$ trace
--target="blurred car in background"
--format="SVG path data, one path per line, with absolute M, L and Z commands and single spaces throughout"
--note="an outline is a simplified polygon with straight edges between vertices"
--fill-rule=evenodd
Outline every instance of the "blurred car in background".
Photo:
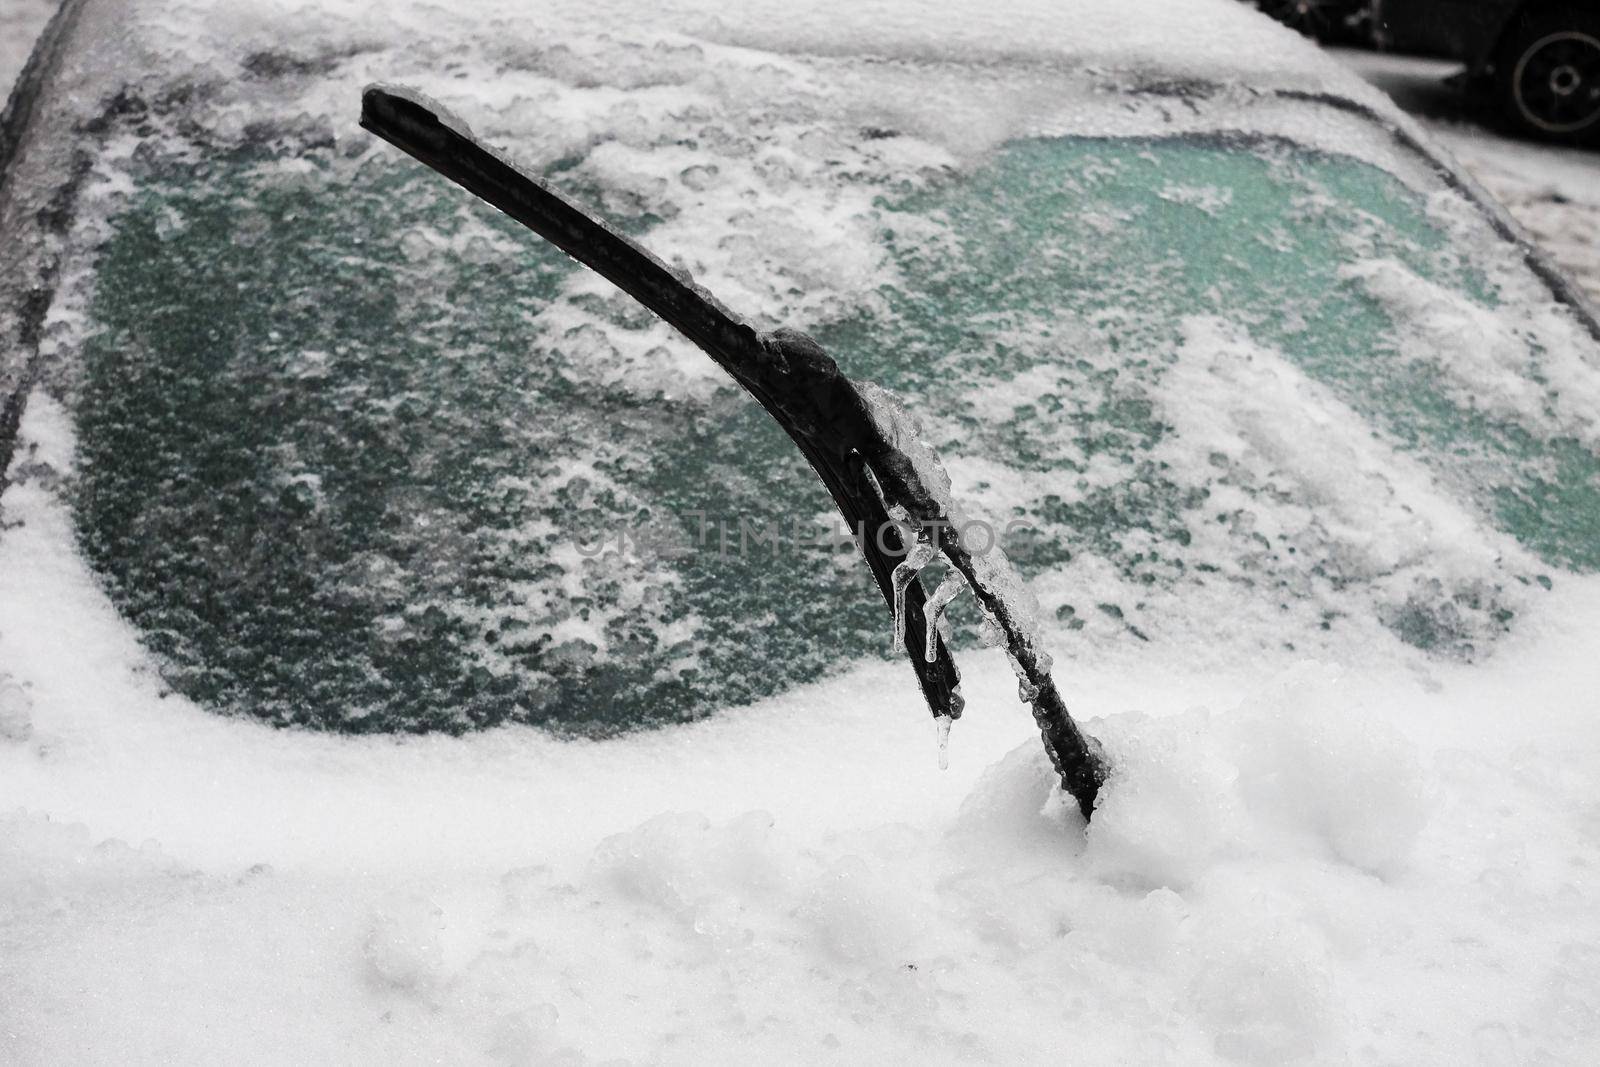
M 1370 24 L 1371 0 L 1252 0 L 1258 8 L 1276 20 L 1311 38 L 1326 43 L 1369 43 L 1371 38 Z
M 1467 80 L 1492 93 L 1508 120 L 1522 133 L 1545 139 L 1591 141 L 1600 133 L 1600 5 L 1590 0 L 1259 0 L 1259 9 L 1287 25 L 1322 42 L 1369 44 L 1385 50 L 1464 61 Z
M 1589 0 L 1481 0 L 1477 2 L 1439 2 L 1435 0 L 1373 0 L 1372 25 L 1382 48 L 1463 60 L 1469 77 L 1491 86 L 1505 115 L 1521 132 L 1538 137 L 1592 141 L 1600 131 L 1600 5 Z

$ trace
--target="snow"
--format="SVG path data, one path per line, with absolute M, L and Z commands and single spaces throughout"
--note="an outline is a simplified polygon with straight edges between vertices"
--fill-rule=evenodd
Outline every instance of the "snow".
M 1504 322 L 1485 308 L 1422 277 L 1394 260 L 1370 260 L 1341 270 L 1341 276 L 1357 282 L 1403 326 L 1398 345 L 1404 359 L 1420 363 L 1450 383 L 1450 389 L 1466 406 L 1499 412 L 1533 427 L 1554 412 L 1564 432 L 1592 444 L 1599 438 L 1600 399 L 1595 378 L 1579 354 L 1584 347 L 1574 339 L 1546 350 L 1530 351 L 1525 347 L 1522 324 Z M 1545 331 L 1560 331 L 1563 326 L 1550 322 Z
M 1600 618 L 1600 584 L 1563 578 L 1554 608 L 1489 667 L 1413 662 L 1353 671 L 1278 653 L 1215 672 L 1182 648 L 1071 665 L 1073 690 L 1119 767 L 1088 830 L 1059 792 L 998 655 L 967 653 L 976 706 L 940 774 L 916 696 L 896 665 L 866 663 L 837 678 L 707 722 L 610 743 L 559 743 L 517 728 L 460 739 L 359 740 L 281 731 L 211 716 L 161 689 L 68 542 L 67 517 L 34 480 L 7 491 L 8 536 L 0 553 L 0 657 L 26 667 L 35 732 L 0 749 L 6 920 L 7 1056 L 12 1062 L 320 1058 L 407 1062 L 678 1062 L 893 1058 L 1031 1060 L 1062 1053 L 1174 1062 L 1469 1060 L 1488 1049 L 1574 1062 L 1597 1038 L 1585 1001 L 1599 935 L 1594 807 L 1600 680 L 1587 636 Z M 45 399 L 26 416 L 34 463 L 69 463 L 64 414 Z
M 1478 181 L 1484 185 L 1552 259 L 1587 291 L 1592 301 L 1600 301 L 1600 190 L 1600 162 L 1593 153 L 1503 140 L 1464 124 L 1435 122 L 1429 125 L 1430 132 Z
M 1465 114 L 1459 95 L 1441 83 L 1461 67 L 1451 62 L 1332 48 L 1329 54 L 1378 88 L 1393 94 L 1397 102 L 1417 115 L 1427 134 L 1505 207 L 1536 243 L 1595 300 L 1600 300 L 1600 161 L 1593 151 L 1555 146 L 1499 136 L 1484 125 L 1493 115 Z
M 1119 768 L 1088 831 L 1059 791 L 999 656 L 966 654 L 975 706 L 941 776 L 928 744 L 925 713 L 897 665 L 865 663 L 839 677 L 697 725 L 605 743 L 556 742 L 525 728 L 459 738 L 339 739 L 218 719 L 168 694 L 72 549 L 68 517 L 36 473 L 6 491 L 7 537 L 0 549 L 0 660 L 25 674 L 33 731 L 0 747 L 3 826 L 8 1058 L 17 1062 L 316 1058 L 548 1062 L 920 1057 L 1017 1061 L 1059 1054 L 1241 1062 L 1460 1059 L 1503 1048 L 1522 1058 L 1575 1058 L 1598 1037 L 1584 1002 L 1600 926 L 1594 879 L 1598 677 L 1588 638 L 1600 617 L 1600 583 L 1564 576 L 1552 606 L 1487 667 L 1401 659 L 1378 647 L 1360 672 L 1280 654 L 1238 660 L 1221 673 L 1185 647 L 1070 664 L 1071 689 Z M 62 409 L 39 395 L 25 417 L 26 461 L 34 472 L 71 467 L 71 431 Z
M 1297 560 L 1170 589 L 1146 587 L 1085 545 L 1034 584 L 1059 621 L 1074 602 L 1092 622 L 1041 631 L 1070 704 L 1116 766 L 1091 825 L 1061 796 L 1003 653 L 961 648 L 969 711 L 947 749 L 902 664 L 864 658 L 829 676 L 695 723 L 603 741 L 563 740 L 520 725 L 462 736 L 343 737 L 216 716 L 171 691 L 81 555 L 65 486 L 80 472 L 69 377 L 31 395 L 0 511 L 0 1053 L 6 1062 L 696 1063 L 760 1061 L 1585 1062 L 1600 1042 L 1592 991 L 1600 983 L 1599 578 L 1538 561 L 1460 491 L 1248 324 L 1207 312 L 1171 324 L 1143 399 L 1171 431 L 1149 460 L 1207 489 L 1228 521 L 1192 531 L 1201 558 L 1229 562 L 1256 537 Z M 328 125 L 355 156 L 372 149 L 342 122 L 366 80 L 401 74 L 535 161 L 573 156 L 615 211 L 659 217 L 650 243 L 684 251 L 698 278 L 753 316 L 801 322 L 879 299 L 895 274 L 874 237 L 873 181 L 929 188 L 1031 124 L 1118 132 L 1168 127 L 1159 103 L 1113 118 L 1073 97 L 1085 80 L 1144 75 L 1348 88 L 1311 48 L 1231 2 L 889 5 L 643 5 L 614 20 L 628 32 L 484 35 L 519 6 L 486 5 L 470 17 L 393 4 L 393 25 L 271 1 L 132 6 L 134 50 L 186 26 L 190 73 L 225 65 L 204 119 L 228 131 L 257 108 Z M 1511 269 L 1486 255 L 1502 316 L 1365 245 L 1345 279 L 1413 325 L 1392 355 L 1409 367 L 1459 348 L 1450 385 L 1549 433 L 1592 433 L 1593 349 Z M 551 316 L 567 352 L 640 396 L 726 388 L 654 325 L 616 324 L 601 286 L 578 274 Z M 1518 621 L 1473 662 L 1420 652 L 1359 608 L 1503 584 Z M 368 49 L 327 81 L 229 89 L 238 40 L 284 47 L 293 59 Z M 1000 506 L 1050 475 L 974 449 L 948 466 L 956 491 Z M 1073 383 L 1042 362 L 973 401 L 986 426 Z M 1138 318 L 1114 307 L 1055 335 L 1090 371 L 1113 369 L 1102 338 Z M 1307 135 L 1415 176 L 1377 139 L 1338 119 Z M 527 476 L 526 492 L 606 480 L 605 464 L 568 460 Z M 1099 454 L 1052 488 L 1068 499 L 1123 476 L 1116 457 Z M 1175 183 L 1164 193 L 1197 217 L 1236 206 L 1224 189 Z M 626 595 L 641 603 L 671 571 L 619 558 Z M 49 342 L 70 349 L 87 296 L 70 285 Z M 409 234 L 417 261 L 490 233 Z M 111 213 L 128 187 L 112 152 L 92 196 Z M 862 142 L 841 132 L 887 113 L 910 135 Z M 1138 604 L 1151 640 L 1098 640 Z M 1309 120 L 1289 106 L 1258 112 L 1264 131 L 1290 134 Z M 1436 205 L 1462 247 L 1482 251 L 1483 228 Z M 1038 346 L 1049 322 L 1001 322 L 1001 340 Z M 558 560 L 566 598 L 587 579 L 576 551 Z M 594 19 L 577 4 L 551 6 L 553 24 Z M 731 98 L 750 105 L 739 121 L 710 120 Z M 294 354 L 312 377 L 327 353 Z M 601 639 L 574 619 L 564 638 Z
M 0 100 L 8 95 L 12 85 L 24 66 L 31 52 L 34 41 L 57 7 L 57 0 L 10 0 L 0 11 Z
M 1253 530 L 1273 542 L 1288 541 L 1301 557 L 1319 561 L 1313 570 L 1343 581 L 1365 579 L 1384 584 L 1417 580 L 1409 571 L 1424 560 L 1453 578 L 1468 582 L 1502 564 L 1538 568 L 1510 538 L 1489 530 L 1460 504 L 1415 459 L 1372 434 L 1353 410 L 1278 353 L 1258 345 L 1233 325 L 1212 317 L 1194 317 L 1183 322 L 1184 344 L 1165 384 L 1179 435 L 1159 455 L 1177 470 L 1226 464 L 1229 482 L 1207 501 L 1220 513 L 1240 504 L 1255 518 Z M 1261 509 L 1246 503 L 1269 485 L 1280 492 L 1292 486 L 1303 505 Z

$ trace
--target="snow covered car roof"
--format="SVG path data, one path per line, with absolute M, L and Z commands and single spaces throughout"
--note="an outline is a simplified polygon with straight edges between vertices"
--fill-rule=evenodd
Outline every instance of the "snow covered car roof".
M 669 5 L 323 5 L 83 2 L 69 6 L 18 109 L 0 203 L 7 468 L 0 531 L 0 798 L 20 954 L 1 963 L 26 1008 L 5 1037 L 25 1060 L 134 1047 L 145 1056 L 265 1055 L 293 1012 L 300 1054 L 545 1060 L 556 1053 L 691 1062 L 745 1055 L 1036 1058 L 1063 1047 L 1176 1059 L 1445 1055 L 1484 1042 L 1563 1050 L 1561 989 L 1587 981 L 1592 890 L 1561 873 L 1594 853 L 1570 806 L 1588 793 L 1579 619 L 1593 617 L 1600 548 L 1600 384 L 1592 316 L 1405 121 L 1291 35 L 1235 3 Z M 804 327 L 850 371 L 906 397 L 975 512 L 1003 531 L 1039 602 L 1068 699 L 1110 748 L 1117 771 L 1090 831 L 1058 802 L 1004 661 L 958 616 L 970 707 L 942 777 L 910 674 L 886 657 L 889 624 L 851 547 L 827 536 L 828 503 L 797 455 L 705 358 L 595 278 L 355 128 L 360 90 L 381 79 L 436 97 L 516 161 L 590 205 L 756 322 Z M 1493 917 L 1546 888 L 1566 902 L 1532 962 L 1525 929 Z M 1479 849 L 1481 793 L 1497 795 L 1495 833 L 1535 839 L 1539 887 L 1511 852 Z M 1498 762 L 1509 702 L 1540 723 L 1517 758 Z M 1386 1014 L 1448 966 L 1459 983 L 1400 1022 Z M 1511 971 L 1554 999 L 1508 1008 L 1500 995 Z M 249 1006 L 219 1015 L 192 983 Z M 47 1011 L 87 984 L 95 1001 Z

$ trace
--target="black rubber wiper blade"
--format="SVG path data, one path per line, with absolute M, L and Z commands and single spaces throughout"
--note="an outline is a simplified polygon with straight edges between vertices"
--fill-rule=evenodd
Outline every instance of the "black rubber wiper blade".
M 1065 708 L 1013 583 L 962 545 L 941 467 L 896 413 L 871 387 L 857 387 L 812 339 L 794 330 L 757 331 L 687 277 L 480 143 L 462 124 L 426 98 L 401 88 L 371 87 L 363 95 L 361 125 L 513 218 L 612 282 L 684 335 L 743 386 L 792 439 L 822 481 L 853 533 L 886 602 L 931 713 L 946 723 L 960 717 L 963 707 L 957 669 L 936 624 L 949 597 L 942 587 L 931 605 L 912 564 L 941 554 L 1002 633 L 1025 700 L 1031 703 L 1047 751 L 1064 785 L 1088 817 L 1106 772 L 1097 744 L 1078 729 Z

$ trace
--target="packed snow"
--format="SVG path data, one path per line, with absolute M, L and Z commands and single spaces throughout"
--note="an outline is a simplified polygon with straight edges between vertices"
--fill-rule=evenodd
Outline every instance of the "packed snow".
M 5 1039 L 11 1062 L 281 1061 L 284 1057 L 407 1062 L 677 1062 L 904 1058 L 1014 1062 L 1063 1055 L 1247 1062 L 1581 1061 L 1597 1036 L 1588 994 L 1600 965 L 1595 759 L 1600 753 L 1592 627 L 1600 623 L 1600 588 L 1592 578 L 1563 578 L 1550 609 L 1485 667 L 1402 659 L 1379 647 L 1361 668 L 1276 653 L 1215 670 L 1202 650 L 1175 647 L 1068 664 L 1073 695 L 1118 767 L 1089 828 L 1062 796 L 998 655 L 966 653 L 973 704 L 941 775 L 926 714 L 899 664 L 874 663 L 710 721 L 606 743 L 559 742 L 522 727 L 459 739 L 359 740 L 281 731 L 214 716 L 164 691 L 70 544 L 69 518 L 36 476 L 8 489 L 0 581 L 5 804 Z M 70 428 L 48 400 L 29 406 L 26 453 L 35 467 L 70 464 Z
M 1002 651 L 960 646 L 967 715 L 932 723 L 904 663 L 865 654 L 801 684 L 678 726 L 586 741 L 517 723 L 463 735 L 341 736 L 216 714 L 175 690 L 83 550 L 75 490 L 86 480 L 85 376 L 69 356 L 92 337 L 95 250 L 139 205 L 136 181 L 153 150 L 113 137 L 87 187 L 46 329 L 47 381 L 29 397 L 0 510 L 0 1058 L 8 1062 L 708 1063 L 761 1062 L 1587 1062 L 1600 1044 L 1600 659 L 1600 580 L 1567 554 L 1521 540 L 1472 489 L 1480 472 L 1550 475 L 1544 453 L 1428 448 L 1377 416 L 1367 394 L 1291 359 L 1296 309 L 1237 322 L 1204 293 L 1179 317 L 1152 311 L 1177 269 L 1106 291 L 1082 320 L 1030 305 L 992 312 L 986 338 L 931 369 L 1008 359 L 979 395 L 954 397 L 928 425 L 957 491 L 992 516 L 1036 495 L 1135 514 L 1155 479 L 1206 490 L 1170 542 L 1147 523 L 1039 566 L 1034 578 L 1058 686 L 1116 768 L 1088 825 L 1058 787 Z M 884 199 L 936 192 L 1017 136 L 1249 130 L 1384 167 L 1446 237 L 1440 253 L 1368 213 L 1309 183 L 1295 187 L 1292 221 L 1342 235 L 1339 286 L 1397 324 L 1372 374 L 1422 377 L 1517 444 L 1594 442 L 1595 347 L 1474 215 L 1357 119 L 1256 100 L 1251 85 L 1368 94 L 1302 42 L 1229 0 L 1115 0 L 1043 5 L 831 3 L 795 13 L 785 5 L 551 5 L 531 31 L 522 5 L 387 5 L 381 24 L 351 0 L 308 12 L 280 2 L 181 3 L 89 5 L 85 32 L 100 51 L 212 89 L 192 114 L 219 143 L 302 138 L 354 170 L 383 156 L 350 122 L 361 84 L 404 78 L 539 167 L 561 161 L 607 211 L 637 223 L 725 300 L 764 322 L 816 323 L 891 305 L 905 262 L 963 266 L 950 217 L 894 215 L 902 257 L 880 235 Z M 541 319 L 553 363 L 588 370 L 640 405 L 727 402 L 730 388 L 658 326 L 617 311 L 599 282 L 572 274 Z M 441 214 L 395 238 L 408 290 L 454 259 L 483 266 L 514 253 L 503 232 Z M 629 557 L 599 577 L 571 552 L 512 606 L 532 614 L 607 577 L 629 611 L 676 594 L 670 565 Z M 564 457 L 505 490 L 605 492 L 638 455 L 586 426 Z M 1158 204 L 1225 227 L 1244 192 L 1177 178 L 1152 190 Z M 1105 149 L 1072 160 L 1059 188 L 1092 199 L 1101 179 L 1139 164 Z M 1123 438 L 1090 450 L 1067 416 L 1099 387 Z M 460 530 L 413 530 L 427 576 L 447 592 Z M 1103 202 L 1082 223 L 1111 241 L 1153 223 L 1154 207 Z M 314 511 L 332 481 L 291 455 L 275 488 Z M 258 166 L 273 189 L 317 189 L 311 167 L 275 157 Z M 337 351 L 277 353 L 296 381 L 322 381 Z M 1407 641 L 1408 611 L 1425 613 L 1452 642 Z M 497 531 L 521 551 L 559 543 L 547 530 Z M 1013 456 L 1016 427 L 1058 468 Z M 189 218 L 153 222 L 158 241 L 182 243 Z M 1260 161 L 1275 181 L 1301 180 L 1281 156 Z M 881 651 L 894 621 L 873 604 Z M 66 73 L 99 85 L 89 57 Z

